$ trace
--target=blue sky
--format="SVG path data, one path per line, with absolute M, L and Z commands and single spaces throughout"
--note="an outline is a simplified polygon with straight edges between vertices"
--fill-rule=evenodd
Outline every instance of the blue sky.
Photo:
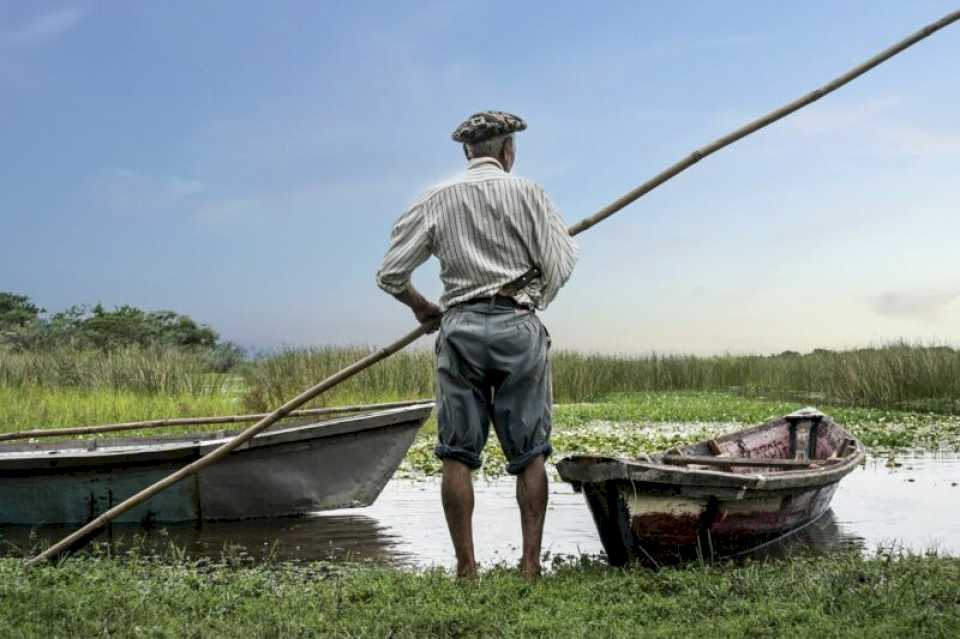
M 411 314 L 373 285 L 392 223 L 424 188 L 462 169 L 462 154 L 449 132 L 470 113 L 490 107 L 525 117 L 530 128 L 519 136 L 516 172 L 544 184 L 570 224 L 591 214 L 689 151 L 813 88 L 956 7 L 949 1 L 902 2 L 440 3 L 0 1 L 0 289 L 24 293 L 52 311 L 80 302 L 175 309 L 216 327 L 225 338 L 250 346 L 388 343 L 414 326 Z M 576 274 L 545 316 L 557 346 L 604 352 L 756 352 L 864 345 L 899 338 L 960 344 L 960 121 L 957 117 L 960 26 L 954 25 L 802 112 L 715 155 L 579 238 L 583 253 Z M 415 274 L 416 285 L 434 298 L 440 290 L 432 262 Z

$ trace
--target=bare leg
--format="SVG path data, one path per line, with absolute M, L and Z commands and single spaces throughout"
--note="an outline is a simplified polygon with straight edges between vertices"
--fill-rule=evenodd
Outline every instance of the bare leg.
M 461 578 L 471 578 L 477 575 L 472 532 L 472 517 L 474 506 L 474 496 L 470 469 L 464 463 L 444 458 L 441 491 L 443 507 L 457 560 L 457 576 Z
M 545 515 L 548 498 L 548 484 L 543 456 L 541 455 L 531 462 L 517 477 L 517 499 L 520 510 L 523 544 L 523 552 L 520 567 L 521 574 L 528 579 L 536 578 L 540 573 L 540 555 Z

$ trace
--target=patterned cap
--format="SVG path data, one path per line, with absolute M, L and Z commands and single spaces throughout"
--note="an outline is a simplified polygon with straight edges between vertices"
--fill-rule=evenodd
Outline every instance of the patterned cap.
M 471 116 L 456 128 L 452 135 L 452 139 L 457 142 L 471 144 L 480 142 L 496 136 L 503 135 L 525 130 L 527 126 L 525 121 L 520 117 L 501 111 L 485 111 Z

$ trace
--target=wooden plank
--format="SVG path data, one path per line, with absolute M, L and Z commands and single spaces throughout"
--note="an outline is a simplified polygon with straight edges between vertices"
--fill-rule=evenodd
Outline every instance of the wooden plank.
M 856 448 L 856 443 L 854 439 L 846 438 L 842 443 L 836 453 L 835 453 L 837 457 L 843 458 L 852 450 Z
M 716 440 L 717 439 L 711 439 L 707 441 L 707 445 L 711 452 L 715 455 L 720 455 L 724 454 L 724 452 Z
M 670 465 L 696 465 L 757 467 L 796 468 L 809 468 L 814 462 L 797 460 L 736 457 L 683 456 L 668 455 L 661 456 L 661 462 Z

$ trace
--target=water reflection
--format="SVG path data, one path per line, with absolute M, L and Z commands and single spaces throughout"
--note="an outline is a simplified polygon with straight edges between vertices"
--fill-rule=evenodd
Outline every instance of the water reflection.
M 95 539 L 95 543 L 109 543 L 118 553 L 137 547 L 147 552 L 164 554 L 174 547 L 190 558 L 240 557 L 258 561 L 312 560 L 345 561 L 369 561 L 386 565 L 416 565 L 415 557 L 401 549 L 401 540 L 385 525 L 369 515 L 353 513 L 296 518 L 251 520 L 236 522 L 206 522 L 201 525 L 187 524 L 170 524 L 148 531 L 134 525 L 110 526 Z M 0 550 L 5 554 L 26 555 L 72 532 L 75 528 L 59 526 L 0 526 Z
M 843 480 L 832 504 L 843 534 L 862 537 L 864 550 L 871 552 L 879 548 L 903 549 L 918 552 L 934 549 L 947 554 L 960 554 L 960 513 L 956 508 L 960 495 L 960 457 L 956 451 L 930 453 L 909 452 L 873 457 Z
M 451 566 L 453 558 L 440 502 L 438 481 L 393 480 L 373 507 L 329 512 L 306 518 L 176 525 L 145 532 L 135 527 L 114 526 L 97 540 L 114 542 L 119 550 L 138 537 L 147 548 L 162 549 L 173 543 L 191 557 L 220 558 L 224 551 L 235 556 L 239 545 L 253 560 L 358 560 L 405 567 Z M 960 495 L 960 457 L 955 453 L 938 454 L 902 454 L 892 461 L 885 456 L 872 459 L 845 478 L 833 501 L 833 510 L 813 524 L 751 552 L 752 557 L 790 556 L 801 553 L 825 554 L 856 548 L 868 553 L 891 545 L 920 553 L 933 547 L 953 555 L 960 551 L 960 517 L 953 506 Z M 484 565 L 519 560 L 520 528 L 512 479 L 476 482 L 475 534 L 478 557 Z M 580 495 L 573 493 L 568 484 L 552 482 L 543 549 L 550 555 L 602 555 L 602 550 L 589 513 Z M 62 527 L 1 527 L 0 544 L 8 554 L 24 554 L 41 539 L 55 541 L 70 531 Z
M 743 550 L 729 554 L 726 558 L 740 559 L 748 557 L 758 559 L 800 555 L 811 556 L 824 556 L 845 551 L 866 549 L 866 542 L 864 538 L 845 531 L 833 511 L 829 510 L 823 516 L 807 525 L 777 538 L 759 543 Z

